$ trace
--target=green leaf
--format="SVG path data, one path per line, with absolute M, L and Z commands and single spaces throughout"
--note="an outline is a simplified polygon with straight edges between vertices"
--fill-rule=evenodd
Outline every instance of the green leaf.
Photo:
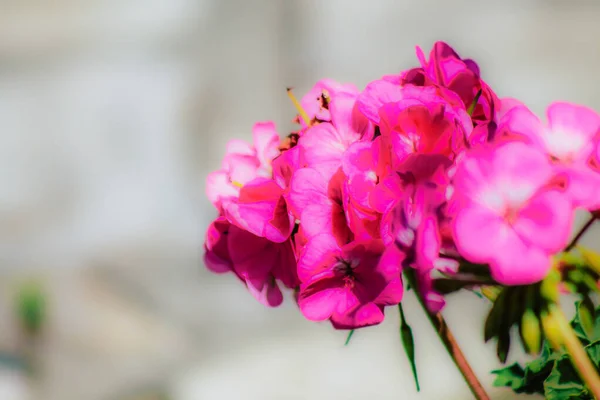
M 349 343 L 355 331 L 355 329 L 351 329 L 353 330 L 350 330 L 346 339 L 344 346 L 347 346 Z
M 585 349 L 589 357 L 596 367 L 600 366 L 600 340 L 599 340 L 592 343 L 585 347 Z
M 593 341 L 594 335 L 594 330 L 595 312 L 594 305 L 590 297 L 586 295 L 580 303 L 577 309 L 577 313 L 582 330 L 589 339 Z
M 581 381 L 568 356 L 565 354 L 555 362 L 553 369 L 544 383 L 545 394 L 546 400 L 557 400 L 576 399 L 583 400 L 591 398 L 587 390 Z
M 525 371 L 517 362 L 513 364 L 504 368 L 492 371 L 491 373 L 497 375 L 495 380 L 493 384 L 496 387 L 510 387 L 515 391 L 519 389 L 524 385 Z
M 501 332 L 498 337 L 497 344 L 497 355 L 499 360 L 504 364 L 506 361 L 510 348 L 511 340 L 510 336 L 510 332 Z
M 410 326 L 407 324 L 401 303 L 399 303 L 398 306 L 400 314 L 401 321 L 400 332 L 403 345 L 405 351 L 410 363 L 417 390 L 419 393 L 420 388 L 416 366 L 415 357 L 415 351 L 414 340 Z

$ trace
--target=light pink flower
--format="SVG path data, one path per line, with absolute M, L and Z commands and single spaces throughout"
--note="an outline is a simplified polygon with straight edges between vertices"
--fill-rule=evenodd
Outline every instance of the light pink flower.
M 516 107 L 505 116 L 501 129 L 507 129 L 509 133 L 522 136 L 532 145 L 542 149 L 552 161 L 557 173 L 566 180 L 567 192 L 575 206 L 590 209 L 600 208 L 600 173 L 589 164 L 597 145 L 600 128 L 600 116 L 595 112 L 587 107 L 561 102 L 555 102 L 547 108 L 548 125 L 544 125 L 535 115 L 524 106 Z
M 223 160 L 221 170 L 210 173 L 207 177 L 206 186 L 206 193 L 208 198 L 221 213 L 223 200 L 236 199 L 239 195 L 240 187 L 259 176 L 268 178 L 272 176 L 271 160 L 279 154 L 279 137 L 272 122 L 259 122 L 254 125 L 253 130 L 254 146 L 240 140 L 231 140 L 227 145 L 226 154 Z
M 331 122 L 320 123 L 308 129 L 300 138 L 298 144 L 302 151 L 302 158 L 306 165 L 317 170 L 327 177 L 333 176 L 341 165 L 342 156 L 351 144 L 366 136 L 372 137 L 373 128 L 367 119 L 359 112 L 355 108 L 356 95 L 340 94 L 330 102 Z
M 330 105 L 332 101 L 336 99 L 338 95 L 348 95 L 355 96 L 358 94 L 358 90 L 354 84 L 342 84 L 330 79 L 323 79 L 316 83 L 306 95 L 301 99 L 300 103 L 306 113 L 313 124 L 321 122 L 330 122 L 332 119 L 330 112 Z M 298 115 L 294 121 L 306 127 L 305 123 Z
M 402 300 L 403 288 L 398 264 L 391 262 L 380 262 L 384 247 L 382 241 L 352 242 L 344 246 L 339 246 L 334 238 L 324 233 L 312 238 L 305 247 L 299 262 L 299 274 L 304 281 L 300 288 L 298 303 L 301 311 L 307 319 L 315 321 L 331 320 L 334 327 L 340 329 L 349 329 L 378 324 L 384 320 L 383 307 L 397 304 Z
M 458 203 L 454 225 L 454 237 L 458 250 L 466 259 L 479 263 L 489 263 L 493 278 L 503 284 L 512 285 L 533 283 L 544 278 L 551 265 L 549 255 L 560 250 L 566 245 L 570 232 L 573 216 L 571 202 L 559 192 L 545 187 L 555 174 L 545 154 L 536 149 L 519 142 L 512 142 L 495 147 L 485 146 L 470 150 L 461 161 L 454 176 L 454 200 Z

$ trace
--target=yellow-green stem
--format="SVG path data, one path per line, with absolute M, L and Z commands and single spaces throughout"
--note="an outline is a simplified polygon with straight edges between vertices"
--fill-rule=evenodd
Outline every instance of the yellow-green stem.
M 564 314 L 557 305 L 554 304 L 549 307 L 550 318 L 554 319 L 562 337 L 562 341 L 575 368 L 595 399 L 600 400 L 600 377 L 595 367 L 589 358 L 583 346 L 575 334 Z

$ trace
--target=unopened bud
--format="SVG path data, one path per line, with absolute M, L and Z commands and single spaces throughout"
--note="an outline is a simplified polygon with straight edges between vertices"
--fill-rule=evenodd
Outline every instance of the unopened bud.
M 547 300 L 551 302 L 555 303 L 559 301 L 560 294 L 559 287 L 560 278 L 560 274 L 556 269 L 552 269 L 546 278 L 542 281 L 541 285 L 540 290 L 541 295 Z
M 559 322 L 545 311 L 541 315 L 541 321 L 545 337 L 553 348 L 558 351 L 560 350 L 563 342 Z
M 540 322 L 535 314 L 532 309 L 527 309 L 524 313 L 522 317 L 521 324 L 521 335 L 525 346 L 528 353 L 534 355 L 539 353 L 541 345 L 541 335 Z

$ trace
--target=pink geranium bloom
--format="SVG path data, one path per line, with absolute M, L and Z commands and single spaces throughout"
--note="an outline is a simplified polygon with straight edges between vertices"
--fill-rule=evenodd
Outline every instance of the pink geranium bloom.
M 313 124 L 321 122 L 330 122 L 332 119 L 330 112 L 330 105 L 332 100 L 336 99 L 338 95 L 347 95 L 356 96 L 359 92 L 355 85 L 351 84 L 342 84 L 330 79 L 323 79 L 316 83 L 306 95 L 301 99 L 300 104 Z M 299 123 L 306 128 L 305 122 L 297 115 L 295 122 Z
M 454 49 L 444 42 L 438 41 L 434 45 L 431 51 L 429 60 L 427 60 L 421 48 L 417 46 L 417 56 L 421 64 L 421 68 L 416 68 L 404 74 L 401 84 L 410 84 L 422 86 L 438 85 L 449 89 L 457 94 L 467 108 L 471 106 L 479 89 L 482 93 L 471 116 L 475 124 L 487 124 L 495 120 L 495 114 L 499 106 L 498 98 L 491 89 L 480 77 L 480 71 L 478 66 L 473 60 L 461 58 Z
M 546 156 L 537 149 L 518 142 L 512 142 L 497 147 L 485 146 L 470 150 L 461 161 L 454 176 L 454 201 L 458 202 L 454 225 L 454 237 L 457 248 L 465 258 L 478 263 L 489 263 L 493 277 L 500 283 L 509 285 L 528 284 L 543 279 L 551 266 L 550 255 L 564 248 L 569 237 L 573 216 L 571 203 L 566 196 L 545 186 L 553 178 L 554 172 Z
M 296 273 L 296 263 L 293 248 L 289 240 L 283 243 L 274 243 L 264 238 L 258 237 L 233 225 L 223 217 L 218 217 L 208 228 L 204 245 L 205 251 L 204 259 L 206 267 L 213 272 L 220 273 L 233 272 L 247 287 L 253 296 L 263 304 L 269 306 L 278 306 L 283 300 L 282 293 L 276 281 L 281 281 L 285 287 L 294 288 L 299 284 Z
M 288 210 L 287 204 L 283 196 L 285 190 L 273 180 L 259 177 L 250 182 L 242 187 L 238 198 L 231 198 L 223 202 L 224 213 L 228 220 L 241 228 L 259 236 L 278 243 L 286 241 L 293 230 L 295 218 Z
M 384 320 L 383 306 L 398 304 L 402 300 L 403 288 L 398 264 L 390 262 L 380 262 L 384 247 L 381 241 L 352 242 L 341 247 L 331 235 L 322 234 L 312 238 L 305 247 L 300 259 L 298 270 L 303 283 L 300 288 L 298 303 L 301 311 L 307 319 L 315 321 L 331 320 L 334 327 L 340 329 L 349 329 L 378 324 Z
M 274 307 L 280 305 L 283 299 L 281 291 L 277 283 L 279 280 L 285 287 L 294 288 L 299 284 L 296 273 L 296 261 L 293 247 L 290 240 L 280 243 L 274 243 L 265 238 L 254 235 L 232 224 L 228 233 L 228 249 L 233 267 L 238 276 L 245 282 L 248 289 L 255 298 L 265 305 Z
M 427 306 L 432 312 L 438 312 L 446 305 L 443 297 L 438 293 L 433 291 L 431 273 L 436 270 L 446 273 L 454 273 L 459 265 L 456 261 L 443 258 L 439 255 L 442 243 L 439 227 L 439 208 L 443 202 L 440 192 L 444 188 L 435 186 L 432 181 L 408 185 L 403 198 L 392 211 L 392 221 L 390 231 L 393 235 L 395 246 L 405 253 L 404 266 L 415 268 L 417 277 L 418 289 L 423 296 Z
M 268 178 L 272 176 L 271 162 L 279 153 L 279 137 L 272 122 L 260 122 L 253 125 L 253 145 L 240 140 L 231 140 L 227 145 L 226 154 L 223 161 L 221 170 L 210 173 L 207 178 L 206 185 L 206 192 L 209 199 L 218 210 L 222 213 L 222 203 L 224 199 L 238 198 L 240 187 L 259 176 Z
M 588 209 L 594 209 L 600 207 L 600 173 L 590 165 L 591 158 L 597 145 L 598 138 L 600 131 L 600 116 L 595 112 L 587 107 L 561 102 L 555 102 L 547 108 L 548 125 L 544 125 L 535 115 L 524 106 L 516 107 L 505 116 L 501 129 L 507 129 L 509 133 L 518 135 L 525 138 L 528 142 L 543 150 L 553 162 L 556 170 L 567 182 L 567 192 L 574 205 Z
M 344 206 L 346 199 L 344 183 L 346 178 L 341 169 L 329 179 L 314 168 L 305 168 L 296 171 L 292 178 L 288 198 L 288 202 L 296 218 L 300 220 L 300 223 L 307 238 L 311 238 L 318 234 L 325 232 L 332 235 L 342 244 L 351 239 L 352 234 L 348 226 Z
M 298 144 L 302 151 L 303 162 L 308 166 L 317 170 L 328 177 L 334 174 L 340 166 L 343 154 L 349 147 L 353 143 L 364 137 L 372 137 L 373 127 L 369 122 L 355 107 L 356 95 L 340 94 L 330 102 L 331 122 L 317 124 L 306 131 L 300 139 Z
M 433 108 L 427 105 L 415 105 L 407 107 L 401 102 L 384 105 L 379 111 L 381 119 L 380 127 L 383 146 L 388 146 L 391 152 L 391 160 L 393 169 L 398 168 L 400 164 L 408 155 L 417 153 L 426 154 L 440 154 L 450 158 L 453 154 L 452 144 L 456 137 L 465 137 L 465 132 L 457 127 L 453 120 L 446 118 L 444 105 Z
M 229 252 L 228 241 L 228 236 L 231 224 L 226 218 L 221 216 L 211 223 L 208 228 L 206 234 L 204 246 L 204 261 L 207 268 L 213 272 L 218 273 L 222 273 L 234 271 L 235 273 Z

